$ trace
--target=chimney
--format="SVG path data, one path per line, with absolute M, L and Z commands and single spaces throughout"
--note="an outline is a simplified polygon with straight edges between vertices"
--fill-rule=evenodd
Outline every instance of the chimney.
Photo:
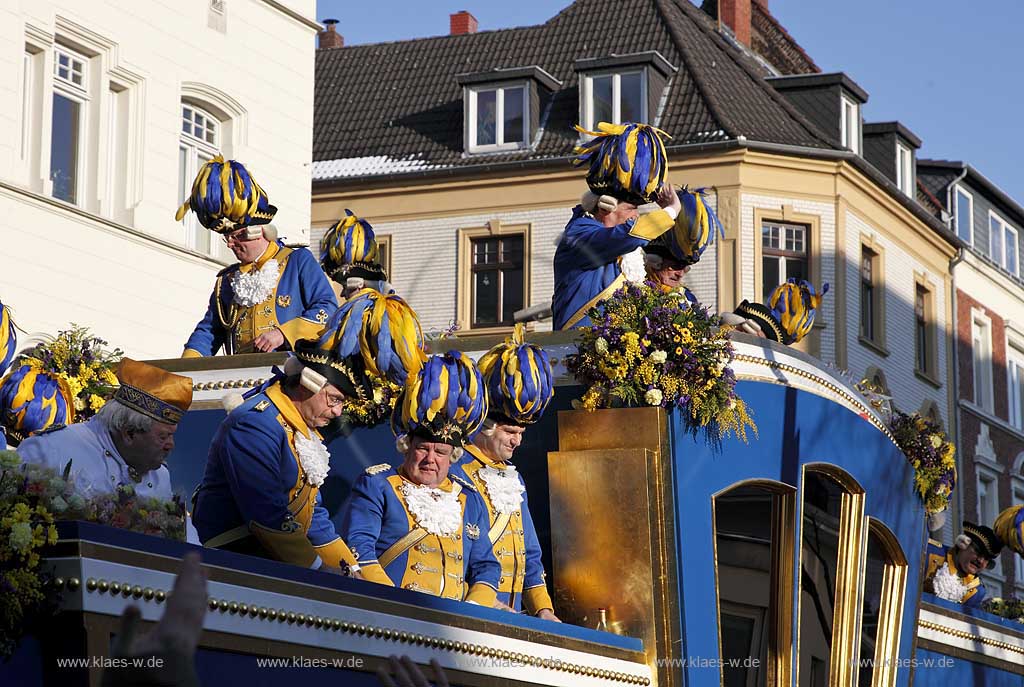
M 478 29 L 478 21 L 471 13 L 465 10 L 450 14 L 450 35 L 458 35 L 476 33 Z
M 747 46 L 751 44 L 751 0 L 718 0 L 718 18 L 731 29 L 739 42 Z
M 336 32 L 336 25 L 340 22 L 336 19 L 326 19 L 322 22 L 326 27 L 326 29 L 318 33 L 318 49 L 327 49 L 340 48 L 344 46 L 344 37 Z

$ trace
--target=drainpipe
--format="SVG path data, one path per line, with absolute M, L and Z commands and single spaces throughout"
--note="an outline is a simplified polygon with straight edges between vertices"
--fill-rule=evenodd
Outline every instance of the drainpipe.
M 961 241 L 956 254 L 950 261 L 949 268 L 951 277 L 952 317 L 952 325 L 953 387 L 952 391 L 953 399 L 953 411 L 950 418 L 952 430 L 958 447 L 957 454 L 960 464 L 958 468 L 958 476 L 963 474 L 963 442 L 960 433 L 960 427 L 959 416 L 960 410 L 959 347 L 959 336 L 957 315 L 958 309 L 955 268 L 964 258 L 965 249 Z M 953 234 L 958 236 L 958 227 L 953 231 L 954 219 L 956 215 L 956 209 L 953 203 L 953 194 L 955 186 L 966 177 L 968 171 L 965 165 L 962 171 L 947 187 L 947 208 L 951 209 L 950 218 L 950 228 Z M 963 507 L 963 490 L 962 485 L 958 484 L 956 503 L 957 507 L 956 516 L 952 524 L 954 533 L 958 523 L 962 521 Z

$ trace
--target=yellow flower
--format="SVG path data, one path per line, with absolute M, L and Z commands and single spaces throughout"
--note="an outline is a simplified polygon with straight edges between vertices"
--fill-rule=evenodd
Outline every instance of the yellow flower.
M 95 394 L 91 394 L 89 397 L 89 405 L 90 409 L 94 412 L 98 412 L 105 404 L 105 400 L 101 397 Z

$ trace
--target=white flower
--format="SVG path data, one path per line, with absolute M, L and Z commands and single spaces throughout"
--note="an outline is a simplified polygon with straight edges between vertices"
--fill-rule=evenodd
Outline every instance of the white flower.
M 278 262 L 274 259 L 269 259 L 259 271 L 254 270 L 244 274 L 239 270 L 231 275 L 230 284 L 234 294 L 234 302 L 243 307 L 250 307 L 264 302 L 271 296 L 277 284 L 280 275 Z
M 947 561 L 942 567 L 937 570 L 933 580 L 933 586 L 934 594 L 940 598 L 959 603 L 967 589 L 958 576 L 950 571 Z
M 330 469 L 330 454 L 323 442 L 315 438 L 308 438 L 297 432 L 295 436 L 295 445 L 299 460 L 309 484 L 315 487 L 322 485 Z
M 81 496 L 76 493 L 70 496 L 68 500 L 68 506 L 76 510 L 80 510 L 85 507 L 85 499 Z
M 26 550 L 30 547 L 33 537 L 31 524 L 23 522 L 11 524 L 11 531 L 9 537 L 10 546 L 16 551 L 22 551 Z
M 404 481 L 400 488 L 408 510 L 418 525 L 432 534 L 440 536 L 449 536 L 459 531 L 463 523 L 463 514 L 456 490 L 448 491 L 423 485 L 416 485 Z
M 660 405 L 663 399 L 663 395 L 662 391 L 656 388 L 651 388 L 645 394 L 644 399 L 647 404 L 654 406 Z
M 50 504 L 50 510 L 56 513 L 61 513 L 68 509 L 68 503 L 60 496 L 56 496 L 51 500 Z
M 514 466 L 510 465 L 503 469 L 488 466 L 481 469 L 478 473 L 484 483 L 490 502 L 499 514 L 511 513 L 520 509 L 523 498 L 522 494 L 525 489 Z
M 937 434 L 931 434 L 930 437 L 930 442 L 933 448 L 938 449 L 942 444 L 941 437 Z
M 737 406 L 737 402 L 736 402 L 735 398 L 730 398 L 728 405 L 728 409 L 730 410 L 734 410 Z
M 595 350 L 599 355 L 603 355 L 607 354 L 608 350 L 608 343 L 603 337 L 599 337 L 595 340 L 594 347 L 595 345 Z
M 649 358 L 652 363 L 656 364 L 660 364 L 664 363 L 667 359 L 667 352 L 660 350 L 655 350 L 650 354 Z
M 21 462 L 18 454 L 14 451 L 0 450 L 0 469 L 4 470 L 17 468 Z

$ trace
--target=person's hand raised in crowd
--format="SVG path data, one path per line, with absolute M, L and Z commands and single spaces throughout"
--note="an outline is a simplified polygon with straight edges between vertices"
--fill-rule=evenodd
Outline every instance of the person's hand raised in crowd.
M 387 663 L 381 664 L 377 671 L 378 680 L 385 687 L 429 687 L 430 681 L 419 666 L 415 664 L 409 656 L 404 655 L 400 658 L 393 655 L 388 658 Z M 431 666 L 435 677 L 433 681 L 436 687 L 449 687 L 449 681 L 437 659 L 431 659 Z
M 162 655 L 172 653 L 191 658 L 198 644 L 208 603 L 207 588 L 207 575 L 201 568 L 199 554 L 192 552 L 184 556 L 181 569 L 176 579 L 162 616 L 154 628 L 143 634 L 138 634 L 138 626 L 141 616 L 139 608 L 133 605 L 126 608 L 122 614 L 120 628 L 112 647 L 112 655 L 117 657 Z
M 662 186 L 659 190 L 656 197 L 656 201 L 659 206 L 663 208 L 672 207 L 676 210 L 677 215 L 682 210 L 682 206 L 674 185 L 666 182 Z

